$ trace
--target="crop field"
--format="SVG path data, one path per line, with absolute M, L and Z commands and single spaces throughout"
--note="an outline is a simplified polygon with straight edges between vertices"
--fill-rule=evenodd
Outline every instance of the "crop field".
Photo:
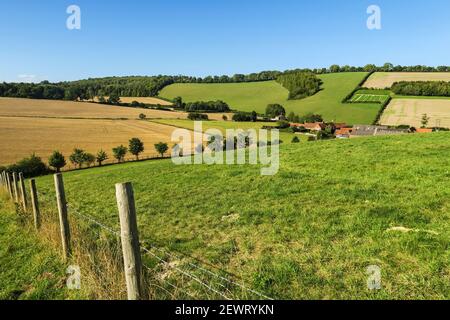
M 385 125 L 411 125 L 420 128 L 422 117 L 425 113 L 430 119 L 428 126 L 431 127 L 445 127 L 450 128 L 450 99 L 394 99 L 388 106 L 382 116 L 381 123 Z
M 368 94 L 355 94 L 350 101 L 354 103 L 383 103 L 387 101 L 389 99 L 389 95 Z
M 288 100 L 288 91 L 275 81 L 244 83 L 216 84 L 174 84 L 164 88 L 160 93 L 161 97 L 172 99 L 180 95 L 185 101 L 214 100 L 222 100 L 226 102 L 234 109 L 242 111 L 256 111 L 263 114 L 267 105 L 273 103 L 278 103 L 284 106 L 288 112 L 292 111 L 301 115 L 308 113 L 317 113 L 322 115 L 329 121 L 346 122 L 352 124 L 359 123 L 364 124 L 373 122 L 380 108 L 379 104 L 346 104 L 340 103 L 359 83 L 368 73 L 342 73 L 328 74 L 319 76 L 323 82 L 322 90 L 313 96 L 300 100 Z
M 394 82 L 407 81 L 450 81 L 450 72 L 376 72 L 370 76 L 363 86 L 369 88 L 377 88 L 381 89 L 390 88 Z
M 140 113 L 144 113 L 149 118 L 186 118 L 186 114 L 175 112 L 146 109 L 122 107 L 96 104 L 96 103 L 66 101 L 48 100 L 22 99 L 18 98 L 0 98 L 0 116 L 15 116 L 38 117 L 78 118 L 119 119 L 125 118 L 128 119 L 138 119 Z
M 165 100 L 154 97 L 120 97 L 121 102 L 126 103 L 130 103 L 134 101 L 136 101 L 142 103 L 156 105 L 167 106 L 171 106 L 174 104 L 170 102 Z
M 80 211 L 89 214 L 110 227 L 117 228 L 118 220 L 114 183 L 128 181 L 133 183 L 141 240 L 197 260 L 233 275 L 249 287 L 273 298 L 284 299 L 450 299 L 449 243 L 450 195 L 449 173 L 450 159 L 450 133 L 435 133 L 427 135 L 384 136 L 341 141 L 323 141 L 315 143 L 281 145 L 279 174 L 269 177 L 260 176 L 260 166 L 246 165 L 206 165 L 176 166 L 169 160 L 136 163 L 64 173 L 67 201 Z M 367 290 L 367 268 L 372 264 L 382 269 L 382 290 Z M 37 186 L 41 193 L 54 202 L 53 176 L 37 178 Z M 173 283 L 180 283 L 180 275 L 162 268 L 160 276 Z M 184 262 L 167 256 L 168 262 L 178 267 Z M 158 265 L 158 261 L 147 258 L 150 265 Z M 77 219 L 69 212 L 69 219 Z
M 0 165 L 11 164 L 34 153 L 46 160 L 55 149 L 63 153 L 68 161 L 68 157 L 76 146 L 94 154 L 101 149 L 105 150 L 112 160 L 112 148 L 122 144 L 128 146 L 129 139 L 136 137 L 140 138 L 145 144 L 146 150 L 143 155 L 155 155 L 154 144 L 162 141 L 170 144 L 171 133 L 175 128 L 146 121 L 134 120 L 67 119 L 42 118 L 0 117 L 0 150 Z

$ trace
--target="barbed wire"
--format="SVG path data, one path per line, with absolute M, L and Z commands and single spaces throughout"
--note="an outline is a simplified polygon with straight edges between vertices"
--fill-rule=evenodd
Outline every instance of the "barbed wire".
M 67 207 L 72 209 L 71 212 L 74 213 L 80 217 L 85 219 L 91 222 L 105 230 L 114 235 L 120 237 L 120 232 L 115 230 L 108 226 L 98 221 L 94 218 L 93 217 L 86 214 L 83 214 L 77 211 L 78 210 L 68 203 L 67 202 Z
M 146 248 L 147 247 L 141 246 L 142 250 L 156 258 L 158 260 L 166 265 L 171 268 L 185 275 L 203 286 L 213 292 L 219 295 L 225 299 L 230 301 L 230 299 L 220 292 L 216 290 L 198 278 L 179 268 L 170 264 L 170 263 L 152 252 Z
M 255 290 L 247 287 L 242 284 L 233 281 L 213 272 L 209 270 L 191 262 L 188 262 L 189 265 L 197 269 L 229 283 L 239 287 L 247 291 L 255 294 L 265 299 L 271 300 L 275 300 L 274 299 Z M 180 257 L 173 254 L 167 250 L 159 248 L 153 245 L 149 244 L 149 246 L 161 252 L 164 252 L 172 257 L 174 257 L 178 259 L 182 259 Z M 222 285 L 220 285 L 224 287 L 226 286 Z

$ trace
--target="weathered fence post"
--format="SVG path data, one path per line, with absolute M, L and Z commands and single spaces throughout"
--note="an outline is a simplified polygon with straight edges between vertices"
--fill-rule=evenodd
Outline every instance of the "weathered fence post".
M 63 250 L 63 254 L 66 259 L 70 256 L 70 231 L 68 219 L 67 204 L 65 194 L 62 173 L 54 174 L 54 180 L 58 207 L 60 226 L 61 237 Z
M 23 172 L 19 173 L 19 178 L 21 194 L 21 200 L 24 212 L 28 211 L 27 210 L 27 200 L 25 184 L 24 179 Z
M 141 277 L 142 268 L 141 261 L 139 237 L 137 226 L 137 222 L 134 197 L 132 185 L 131 183 L 125 183 L 123 184 L 116 184 L 116 195 L 120 221 L 121 233 L 121 239 L 123 254 L 124 266 L 127 288 L 128 300 L 139 300 L 142 298 Z
M 34 222 L 35 228 L 37 231 L 40 227 L 40 215 L 38 198 L 36 186 L 35 181 L 36 180 L 32 179 L 30 181 L 30 188 L 31 200 L 33 212 Z
M 8 171 L 7 176 L 7 178 L 8 190 L 11 200 L 13 199 L 13 192 L 12 187 L 11 176 Z
M 19 193 L 18 188 L 17 173 L 15 172 L 13 172 L 13 182 L 14 198 L 16 203 L 19 203 Z

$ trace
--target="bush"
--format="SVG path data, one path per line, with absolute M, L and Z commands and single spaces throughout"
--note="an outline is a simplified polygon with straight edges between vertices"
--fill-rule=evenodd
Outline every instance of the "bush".
M 24 177 L 30 178 L 47 174 L 51 172 L 42 160 L 42 159 L 34 154 L 29 157 L 23 159 L 17 163 L 8 167 L 7 170 L 10 172 L 23 173 Z
M 198 121 L 209 120 L 208 116 L 207 114 L 203 114 L 195 112 L 190 112 L 188 115 L 188 119 L 194 121 Z
M 295 136 L 294 138 L 293 136 L 292 143 L 300 143 L 300 141 L 299 137 Z
M 139 113 L 139 118 L 140 120 L 144 120 L 148 117 L 144 114 L 142 113 L 140 115 Z
M 253 121 L 253 115 L 250 113 L 242 112 L 238 112 L 233 115 L 232 120 L 236 122 L 249 122 Z

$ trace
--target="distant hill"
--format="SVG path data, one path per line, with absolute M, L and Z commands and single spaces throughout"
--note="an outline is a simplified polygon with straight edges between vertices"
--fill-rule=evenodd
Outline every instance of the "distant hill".
M 218 83 L 208 84 L 178 83 L 167 86 L 159 93 L 161 97 L 172 99 L 180 95 L 187 102 L 203 100 L 222 100 L 226 102 L 234 109 L 241 111 L 256 111 L 263 114 L 268 103 L 278 103 L 284 106 L 288 112 L 292 111 L 301 115 L 309 112 L 321 114 L 329 121 L 333 120 L 340 122 L 368 124 L 373 122 L 380 108 L 380 104 L 342 104 L 342 100 L 357 87 L 367 74 L 366 72 L 355 72 L 345 73 L 317 75 L 323 81 L 322 90 L 313 96 L 299 100 L 288 100 L 289 91 L 275 81 L 236 83 Z

